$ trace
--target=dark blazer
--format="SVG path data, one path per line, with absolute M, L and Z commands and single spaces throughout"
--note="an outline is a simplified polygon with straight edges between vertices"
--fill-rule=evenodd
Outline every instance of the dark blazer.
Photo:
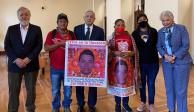
M 147 64 L 158 63 L 159 61 L 157 48 L 156 46 L 158 37 L 157 30 L 149 26 L 148 29 L 148 33 L 149 37 L 147 41 L 148 42 L 144 42 L 141 38 L 140 34 L 140 30 L 138 27 L 137 29 L 133 31 L 132 36 L 134 39 L 138 49 L 140 58 L 140 63 L 145 63 Z
M 90 40 L 96 40 L 101 41 L 105 40 L 104 33 L 103 29 L 95 25 L 93 25 L 93 29 L 90 37 Z M 79 25 L 74 28 L 74 32 L 76 36 L 76 39 L 79 40 L 86 40 L 85 31 L 84 32 L 85 28 L 85 24 L 80 24 L 82 25 Z
M 189 45 L 190 47 L 189 35 L 185 27 L 185 26 L 178 24 L 174 24 L 173 27 L 172 38 L 171 36 L 172 53 L 176 56 L 175 63 L 176 64 L 187 64 L 192 62 L 192 59 L 189 53 Z M 164 54 L 167 54 L 167 50 L 165 46 L 165 28 L 161 28 L 158 33 L 158 37 L 157 48 L 161 56 L 164 58 Z
M 40 52 L 42 48 L 42 34 L 41 29 L 40 27 L 35 25 L 29 24 L 29 27 L 24 44 L 22 43 L 22 39 L 20 29 L 20 24 L 15 24 L 17 25 L 9 26 L 7 33 L 5 37 L 4 46 L 5 51 L 8 57 L 8 71 L 11 72 L 31 72 L 35 71 L 39 69 L 39 64 L 38 57 Z M 14 59 L 15 60 L 18 58 L 25 59 L 23 58 L 27 57 L 31 60 L 27 67 L 21 69 L 14 63 Z

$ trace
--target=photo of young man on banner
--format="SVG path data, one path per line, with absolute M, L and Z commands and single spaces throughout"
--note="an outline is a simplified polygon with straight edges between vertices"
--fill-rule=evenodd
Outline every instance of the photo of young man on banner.
M 113 86 L 124 88 L 131 86 L 132 86 L 133 82 L 133 68 L 134 70 L 133 66 L 130 65 L 130 62 L 125 59 L 125 60 L 119 57 L 115 58 L 114 61 L 113 65 L 114 70 L 111 70 L 112 72 L 110 76 L 109 76 L 111 80 L 110 79 L 110 84 Z
M 94 72 L 94 66 L 95 68 L 94 61 L 95 59 L 94 54 L 91 50 L 87 49 L 85 49 L 80 53 L 79 58 L 78 64 L 79 70 L 79 72 L 74 71 L 74 73 L 72 75 L 76 77 L 89 77 L 96 78 L 100 77 L 98 73 L 96 72 Z
M 94 42 L 96 41 L 90 42 L 92 41 L 71 41 L 66 44 L 67 53 L 66 51 L 66 58 L 67 62 L 65 66 L 66 67 L 65 78 L 65 85 L 76 86 L 80 86 L 99 87 L 106 87 L 107 85 L 107 49 L 106 42 L 104 41 L 98 42 L 100 41 Z
M 125 57 L 116 56 L 112 58 L 112 60 L 109 65 L 108 69 L 109 73 L 108 78 L 109 84 L 108 89 L 108 93 L 114 95 L 118 96 L 123 97 L 129 96 L 135 94 L 135 88 L 134 71 L 134 67 L 133 63 L 134 63 L 132 58 L 133 58 L 132 56 L 130 57 L 125 58 Z

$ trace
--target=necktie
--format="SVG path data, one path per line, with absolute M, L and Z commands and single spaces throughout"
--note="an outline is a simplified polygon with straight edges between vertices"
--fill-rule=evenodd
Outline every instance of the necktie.
M 90 32 L 90 28 L 88 26 L 86 34 L 86 40 L 89 40 Z
M 169 55 L 172 55 L 172 51 L 171 38 L 172 36 L 170 28 L 167 28 L 165 32 L 166 34 L 165 33 L 166 37 L 165 35 L 165 41 L 167 52 Z
M 172 35 L 171 30 L 170 28 L 167 28 L 167 37 L 168 43 L 170 47 L 172 46 L 171 43 L 171 39 Z

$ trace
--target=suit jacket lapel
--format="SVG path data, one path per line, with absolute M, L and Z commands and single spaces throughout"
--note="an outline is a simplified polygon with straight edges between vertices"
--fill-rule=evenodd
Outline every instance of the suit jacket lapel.
M 16 31 L 17 33 L 16 37 L 17 37 L 20 43 L 23 44 L 22 39 L 20 28 L 20 24 L 18 24 L 17 27 Z
M 172 44 L 172 48 L 174 46 L 174 44 L 177 44 L 173 42 L 177 42 L 175 41 L 177 38 L 176 38 L 176 34 L 177 34 L 177 25 L 176 24 L 173 26 L 172 37 L 171 37 L 171 44 Z M 173 49 L 173 48 L 172 49 Z
M 32 27 L 30 23 L 29 26 L 26 36 L 24 43 L 25 45 L 28 41 L 30 37 L 31 39 L 30 35 L 31 37 Z
M 83 40 L 86 40 L 85 29 L 85 24 L 83 24 L 81 29 L 82 31 L 81 32 L 82 34 L 80 35 L 83 35 Z
M 165 28 L 163 28 L 162 31 L 162 44 L 163 42 L 165 46 Z
M 176 24 L 175 24 L 173 28 L 172 35 L 172 39 L 174 39 L 177 29 Z
M 93 27 L 90 38 L 90 40 L 95 40 L 95 37 L 94 39 L 95 36 L 94 37 L 95 33 L 96 29 L 94 28 L 96 28 L 94 24 Z

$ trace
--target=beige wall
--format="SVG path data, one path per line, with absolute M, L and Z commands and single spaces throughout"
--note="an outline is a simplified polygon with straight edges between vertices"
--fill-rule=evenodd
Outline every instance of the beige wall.
M 165 10 L 169 10 L 172 11 L 175 17 L 175 21 L 177 22 L 178 14 L 178 1 L 176 0 L 145 0 L 145 13 L 147 14 L 149 21 L 150 25 L 156 28 L 157 29 L 161 28 L 162 26 L 162 25 L 159 18 L 161 12 Z
M 175 21 L 176 23 L 185 25 L 187 27 L 190 37 L 190 45 L 191 43 L 190 51 L 192 55 L 193 59 L 194 57 L 194 44 L 193 46 L 194 40 L 194 12 L 192 8 L 194 6 L 192 2 L 194 1 L 192 0 L 144 0 L 146 1 L 145 6 L 145 11 L 148 16 L 150 25 L 158 29 L 162 27 L 162 25 L 159 19 L 160 13 L 164 10 L 169 10 L 173 12 L 175 19 Z M 193 20 L 192 18 L 193 15 Z
M 192 26 L 191 22 L 192 24 L 192 0 L 179 0 L 178 11 L 178 23 L 182 24 L 186 26 L 191 37 L 191 33 L 192 29 L 191 31 Z
M 112 33 L 114 30 L 114 23 L 116 19 L 121 18 L 121 1 L 117 0 L 106 0 L 106 9 L 107 23 L 107 39 L 109 39 L 109 37 Z
M 108 37 L 111 35 L 114 30 L 114 24 L 115 20 L 121 18 L 125 20 L 126 26 L 126 30 L 130 32 L 128 33 L 131 33 L 133 29 L 133 25 L 134 21 L 133 23 L 134 18 L 133 20 L 134 14 L 134 1 L 132 0 L 106 0 L 106 7 L 107 23 L 107 39 L 109 39 Z
M 130 34 L 133 30 L 134 24 L 134 11 L 135 5 L 134 4 L 134 0 L 122 0 L 121 5 L 121 18 L 125 20 L 126 28 L 127 32 L 128 30 Z
M 178 13 L 178 23 L 185 25 L 189 33 L 190 39 L 190 44 L 191 44 L 190 48 L 190 52 L 193 53 L 194 53 L 194 49 L 192 47 L 192 41 L 194 37 L 192 35 L 192 28 L 194 25 L 192 23 L 192 13 L 193 15 L 192 10 L 192 1 L 194 0 L 179 0 Z M 194 58 L 193 55 L 192 57 Z
M 19 23 L 18 22 L 16 12 L 19 7 L 22 6 L 28 7 L 31 11 L 32 16 L 31 17 L 31 23 L 41 26 L 43 33 L 44 41 L 48 32 L 56 27 L 56 18 L 59 13 L 65 13 L 68 15 L 70 23 L 69 24 L 69 29 L 72 30 L 74 26 L 83 23 L 83 16 L 84 12 L 88 9 L 93 9 L 96 13 L 96 19 L 95 24 L 104 27 L 105 4 L 105 0 L 1 0 L 0 9 L 0 22 L 1 26 L 0 29 L 0 50 L 3 50 L 3 42 L 8 26 Z M 42 6 L 45 6 L 46 9 L 44 10 L 41 9 Z
M 44 41 L 48 32 L 56 27 L 56 17 L 58 13 L 65 12 L 68 16 L 70 21 L 69 25 L 69 29 L 72 30 L 74 26 L 83 23 L 83 16 L 84 12 L 88 9 L 93 9 L 96 13 L 96 19 L 95 24 L 100 26 L 104 28 L 104 21 L 105 11 L 107 7 L 112 8 L 109 10 L 113 10 L 113 15 L 117 14 L 117 19 L 118 18 L 123 18 L 126 23 L 126 29 L 131 33 L 133 29 L 133 21 L 134 11 L 135 5 L 134 0 L 122 0 L 119 6 L 116 4 L 114 8 L 111 3 L 114 0 L 109 0 L 110 4 L 105 4 L 105 0 L 1 0 L 0 9 L 0 25 L 1 23 L 0 32 L 0 50 L 3 50 L 3 45 L 4 37 L 6 33 L 8 26 L 18 23 L 16 12 L 20 6 L 24 6 L 28 7 L 31 11 L 32 15 L 31 19 L 31 23 L 41 26 L 43 33 Z M 159 16 L 162 10 L 170 10 L 174 13 L 175 17 L 175 22 L 183 24 L 188 28 L 190 34 L 191 44 L 191 54 L 194 59 L 194 44 L 193 46 L 194 40 L 194 4 L 193 0 L 145 0 L 145 11 L 149 19 L 150 24 L 157 29 L 161 28 L 161 23 L 159 19 Z M 114 22 L 116 18 L 112 22 L 110 26 L 107 26 L 107 30 L 113 31 Z M 120 8 L 120 15 L 116 13 L 115 7 L 121 7 Z M 44 10 L 40 9 L 44 5 L 46 9 Z M 110 13 L 109 11 L 105 13 Z M 107 16 L 110 14 L 106 14 Z
M 192 12 L 191 10 L 192 14 L 192 31 L 191 35 L 192 33 L 191 38 L 191 42 L 190 43 L 192 52 L 191 53 L 193 59 L 194 61 L 194 1 L 192 0 Z

